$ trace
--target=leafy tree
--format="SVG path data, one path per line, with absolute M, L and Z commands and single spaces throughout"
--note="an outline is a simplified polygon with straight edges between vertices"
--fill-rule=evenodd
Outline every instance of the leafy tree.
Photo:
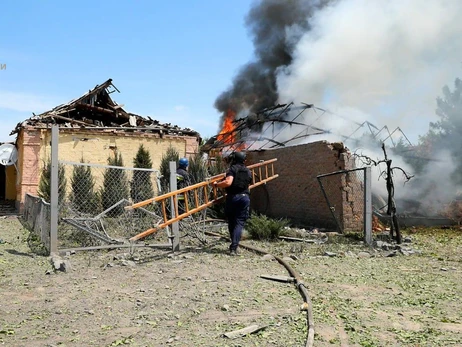
M 104 174 L 103 185 L 101 192 L 102 205 L 104 210 L 108 209 L 123 199 L 128 199 L 129 195 L 129 182 L 125 171 L 121 169 L 111 168 L 107 168 Z M 122 155 L 116 151 L 114 157 L 108 157 L 108 165 L 113 166 L 118 166 L 123 167 L 123 162 Z M 114 217 L 118 216 L 123 213 L 123 204 L 119 205 L 108 213 L 109 216 Z
M 394 155 L 398 155 L 412 168 L 412 172 L 419 175 L 430 161 L 429 156 L 425 145 L 413 146 L 406 142 L 401 138 L 391 150 Z
M 74 208 L 78 211 L 84 213 L 93 213 L 99 209 L 99 201 L 97 192 L 95 190 L 95 180 L 92 174 L 90 166 L 76 165 L 73 167 L 73 171 L 71 181 L 71 186 L 72 190 L 70 198 Z M 84 163 L 83 156 L 81 159 L 81 163 Z
M 434 123 L 430 123 L 430 128 L 434 131 L 434 135 L 438 136 L 447 143 L 453 143 L 452 140 L 456 137 L 461 138 L 462 132 L 462 82 L 458 77 L 455 81 L 455 87 L 452 93 L 448 86 L 443 87 L 443 97 L 437 97 L 437 108 L 436 113 L 440 119 Z
M 170 172 L 169 166 L 169 162 L 173 161 L 177 163 L 178 163 L 179 159 L 179 153 L 176 149 L 171 146 L 167 149 L 167 150 L 162 156 L 159 171 L 160 169 L 161 177 L 161 186 L 162 192 L 163 194 L 168 192 L 169 190 Z
M 152 172 L 148 171 L 144 171 L 134 170 L 133 177 L 130 183 L 130 192 L 132 200 L 135 202 L 143 201 L 153 197 L 154 195 L 151 178 Z M 152 163 L 149 151 L 144 148 L 143 144 L 141 144 L 135 157 L 133 163 L 135 168 L 139 168 L 152 169 Z
M 462 184 L 462 151 L 460 150 L 462 147 L 462 81 L 458 77 L 455 81 L 453 92 L 447 85 L 442 88 L 443 96 L 437 98 L 437 106 L 436 113 L 439 118 L 438 121 L 430 123 L 430 129 L 428 133 L 419 138 L 419 145 L 421 153 L 434 157 L 440 150 L 447 150 L 457 164 L 457 168 L 453 174 L 453 178 L 456 183 Z
M 42 170 L 38 187 L 38 196 L 45 200 L 45 201 L 50 202 L 51 200 L 51 158 L 47 158 L 49 159 L 44 163 L 44 166 Z M 66 192 L 67 180 L 65 176 L 65 170 L 64 165 L 58 163 L 58 204 L 60 205 L 63 200 L 64 200 Z

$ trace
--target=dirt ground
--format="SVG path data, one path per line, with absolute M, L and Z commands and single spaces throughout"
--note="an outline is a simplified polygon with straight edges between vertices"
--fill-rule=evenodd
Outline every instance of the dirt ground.
M 70 266 L 67 271 L 54 271 L 49 258 L 32 253 L 27 241 L 29 235 L 15 216 L 0 219 L 0 344 L 8 346 L 304 346 L 306 338 L 306 315 L 299 309 L 303 300 L 294 285 L 261 279 L 261 275 L 289 275 L 277 261 L 244 250 L 239 258 L 226 255 L 227 243 L 210 237 L 207 247 L 192 239 L 183 250 L 176 254 L 164 250 L 141 248 L 130 254 L 125 250 L 78 252 L 63 257 Z M 405 231 L 409 242 L 400 250 L 370 249 L 357 241 L 351 242 L 342 237 L 324 244 L 280 242 L 268 243 L 244 241 L 282 257 L 292 256 L 291 266 L 300 273 L 312 300 L 315 326 L 315 346 L 462 346 L 462 232 L 458 230 L 409 230 Z M 222 334 L 254 324 L 265 328 L 256 333 L 235 339 L 226 338 Z

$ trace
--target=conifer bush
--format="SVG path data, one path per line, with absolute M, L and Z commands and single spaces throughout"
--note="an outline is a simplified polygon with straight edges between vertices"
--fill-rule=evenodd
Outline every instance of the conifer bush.
M 129 198 L 129 182 L 125 170 L 113 168 L 107 168 L 104 174 L 103 183 L 101 194 L 102 206 L 104 210 L 106 210 L 121 200 Z M 117 166 L 124 167 L 122 156 L 120 153 L 116 152 L 114 157 L 108 157 L 108 165 L 113 166 Z M 108 216 L 113 217 L 121 215 L 124 210 L 124 203 L 109 211 Z
M 195 154 L 189 158 L 189 167 L 188 171 L 191 177 L 192 183 L 199 183 L 205 181 L 209 176 L 208 169 L 206 163 L 202 157 L 200 153 Z
M 73 208 L 79 212 L 89 214 L 96 214 L 96 212 L 100 210 L 100 204 L 98 195 L 95 189 L 95 180 L 92 174 L 90 166 L 76 165 L 73 168 L 71 183 L 71 194 L 70 198 Z M 80 163 L 84 163 L 84 159 L 82 157 Z
M 169 164 L 172 160 L 173 161 L 178 164 L 179 158 L 179 152 L 174 148 L 170 146 L 167 150 L 162 156 L 159 170 L 161 174 L 161 184 L 162 194 L 168 193 L 170 189 L 169 190 L 170 182 L 170 173 Z
M 283 232 L 285 227 L 289 225 L 289 220 L 283 218 L 281 219 L 273 219 L 268 217 L 264 215 L 253 214 L 247 221 L 245 229 L 249 234 L 251 238 L 255 240 L 266 241 L 272 241 L 276 240 L 281 236 Z
M 49 158 L 44 164 L 41 174 L 38 187 L 38 196 L 45 200 L 47 202 L 51 202 L 51 158 Z M 64 165 L 60 164 L 58 166 L 58 204 L 60 205 L 63 200 L 64 200 L 66 192 L 67 180 L 65 176 L 65 170 Z
M 151 179 L 152 172 L 148 171 L 144 171 L 134 170 L 133 177 L 130 183 L 130 194 L 132 199 L 134 203 L 146 200 L 151 198 L 154 196 L 154 192 Z M 134 168 L 152 169 L 152 162 L 149 151 L 144 148 L 143 144 L 141 144 L 135 157 L 133 160 Z
M 208 172 L 210 177 L 212 177 L 226 172 L 227 166 L 225 162 L 219 154 L 214 160 L 209 163 L 208 168 Z M 209 218 L 216 219 L 226 219 L 225 210 L 225 203 L 219 203 L 211 206 L 208 210 L 208 214 Z

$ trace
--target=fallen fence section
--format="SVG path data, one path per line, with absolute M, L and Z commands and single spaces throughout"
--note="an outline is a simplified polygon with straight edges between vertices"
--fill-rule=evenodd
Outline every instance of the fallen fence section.
M 135 241 L 143 238 L 157 231 L 207 208 L 214 204 L 224 200 L 226 195 L 224 190 L 216 188 L 212 183 L 220 180 L 225 177 L 225 173 L 212 177 L 208 180 L 143 201 L 125 207 L 126 210 L 135 209 L 154 203 L 159 203 L 161 207 L 163 222 L 158 225 L 132 237 L 129 241 Z M 274 169 L 274 164 L 278 159 L 273 159 L 265 161 L 248 166 L 252 174 L 252 181 L 249 187 L 250 189 L 266 183 L 278 177 Z M 179 214 L 179 209 L 178 205 L 179 197 L 184 197 L 183 213 Z M 168 214 L 168 207 L 170 203 L 173 213 Z

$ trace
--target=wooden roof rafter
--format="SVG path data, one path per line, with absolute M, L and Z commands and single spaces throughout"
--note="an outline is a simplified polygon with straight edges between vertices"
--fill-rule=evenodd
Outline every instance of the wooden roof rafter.
M 162 124 L 158 121 L 154 120 L 149 117 L 145 118 L 136 114 L 125 111 L 122 104 L 118 104 L 112 99 L 110 94 L 116 91 L 121 92 L 112 84 L 112 79 L 109 79 L 103 83 L 96 86 L 83 95 L 64 104 L 59 105 L 50 110 L 37 115 L 34 112 L 32 117 L 22 122 L 17 124 L 16 128 L 9 134 L 12 135 L 19 133 L 20 129 L 25 127 L 48 128 L 50 123 L 59 124 L 64 128 L 89 128 L 101 130 L 107 128 L 116 128 L 122 131 L 141 131 L 164 134 L 169 134 L 181 136 L 192 136 L 200 138 L 200 134 L 194 130 L 189 128 L 184 128 L 168 123 Z

